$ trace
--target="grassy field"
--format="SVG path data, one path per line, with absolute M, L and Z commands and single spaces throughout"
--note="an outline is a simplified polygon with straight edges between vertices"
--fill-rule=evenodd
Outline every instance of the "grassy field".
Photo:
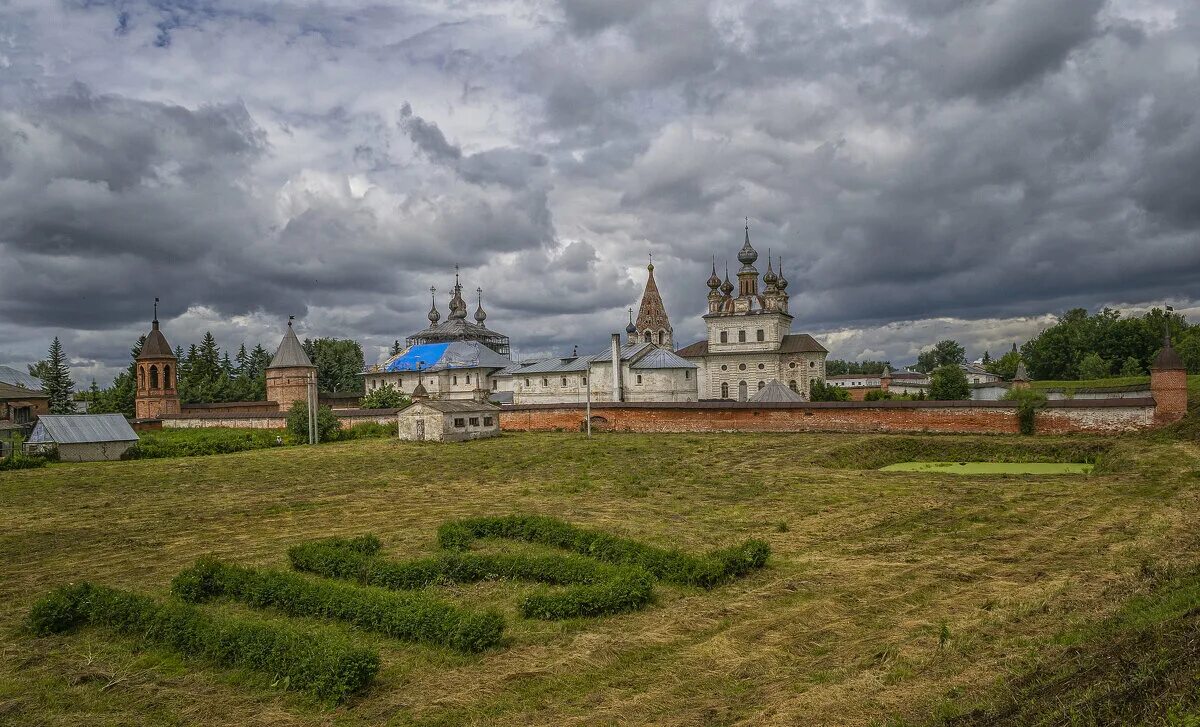
M 52 466 L 0 474 L 0 724 L 42 725 L 675 724 L 886 725 L 1063 723 L 1054 710 L 1071 703 L 1081 715 L 1114 715 L 1126 723 L 1194 725 L 1200 597 L 1200 444 L 1166 437 L 1088 438 L 812 435 L 604 435 L 591 439 L 565 434 L 511 435 L 461 446 L 367 440 L 196 457 Z M 22 625 L 32 602 L 52 586 L 83 579 L 165 598 L 172 577 L 207 552 L 241 564 L 286 568 L 285 549 L 309 538 L 375 532 L 392 558 L 433 553 L 436 527 L 446 519 L 513 512 L 542 513 L 652 543 L 700 551 L 754 537 L 771 543 L 768 567 L 712 591 L 658 584 L 659 603 L 628 615 L 554 622 L 519 619 L 515 604 L 528 585 L 493 582 L 435 589 L 457 603 L 499 606 L 509 623 L 503 646 L 474 656 L 352 631 L 354 640 L 379 649 L 384 664 L 374 687 L 336 708 L 326 708 L 249 672 L 199 663 L 96 630 L 35 639 Z M 962 460 L 1096 462 L 1091 476 L 970 476 L 874 470 L 897 461 Z M 1124 690 L 1138 653 L 1153 663 L 1134 695 Z M 221 602 L 204 609 L 241 614 L 247 607 Z

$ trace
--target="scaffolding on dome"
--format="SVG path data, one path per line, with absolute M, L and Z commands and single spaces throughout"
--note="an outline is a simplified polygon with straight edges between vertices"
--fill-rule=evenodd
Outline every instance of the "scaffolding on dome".
M 510 355 L 510 342 L 509 337 L 480 325 L 459 319 L 451 319 L 433 325 L 406 338 L 405 343 L 406 348 L 421 344 L 450 343 L 460 341 L 478 341 L 496 353 L 506 357 Z

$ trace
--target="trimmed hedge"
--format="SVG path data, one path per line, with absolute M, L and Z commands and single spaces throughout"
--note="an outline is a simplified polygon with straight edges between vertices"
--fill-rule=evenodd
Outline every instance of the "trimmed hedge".
M 471 518 L 444 523 L 438 530 L 438 542 L 444 549 L 465 551 L 474 540 L 481 538 L 499 538 L 519 540 L 563 548 L 609 563 L 638 566 L 664 581 L 710 589 L 764 565 L 769 555 L 769 547 L 764 541 L 752 539 L 735 546 L 715 550 L 700 556 L 644 544 L 633 540 L 584 529 L 551 517 L 526 515 Z
M 493 579 L 530 581 L 569 587 L 557 592 L 542 591 L 524 598 L 519 605 L 522 615 L 529 618 L 556 619 L 605 615 L 643 608 L 653 601 L 653 577 L 640 567 L 608 565 L 578 556 L 450 553 L 408 561 L 392 561 L 377 556 L 378 540 L 368 535 L 350 540 L 338 538 L 309 542 L 292 547 L 287 553 L 293 567 L 298 570 L 396 590 L 416 589 L 444 583 L 470 583 Z
M 377 589 L 369 589 L 332 582 L 315 581 L 294 573 L 228 564 L 210 556 L 199 559 L 194 566 L 181 572 L 172 582 L 172 592 L 182 600 L 198 603 L 225 596 L 257 608 L 275 607 L 288 615 L 331 618 L 348 622 L 358 627 L 401 639 L 444 646 L 467 652 L 483 651 L 499 642 L 504 632 L 504 618 L 495 611 L 475 611 L 464 609 L 423 593 L 397 594 Z
M 307 692 L 322 700 L 337 702 L 369 685 L 380 668 L 378 653 L 355 645 L 343 637 L 326 633 L 314 633 L 289 625 L 210 615 L 191 605 L 175 601 L 161 602 L 145 596 L 85 582 L 58 588 L 33 605 L 28 623 L 36 636 L 65 632 L 89 623 L 123 634 L 137 636 L 190 656 L 205 658 L 219 664 L 243 667 L 264 672 L 289 689 Z

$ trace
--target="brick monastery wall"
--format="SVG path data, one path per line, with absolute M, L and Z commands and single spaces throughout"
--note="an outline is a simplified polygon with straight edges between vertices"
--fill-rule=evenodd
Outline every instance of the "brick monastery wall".
M 286 429 L 286 415 L 278 413 L 241 414 L 217 413 L 207 412 L 160 420 L 162 428 L 196 428 L 223 427 L 265 429 Z M 341 428 L 345 429 L 361 423 L 377 423 L 395 426 L 398 409 L 363 410 L 358 409 L 335 412 Z
M 593 429 L 640 432 L 801 431 L 880 432 L 1011 433 L 1019 432 L 1015 403 L 963 401 L 907 402 L 886 401 L 754 404 L 731 402 L 706 402 L 673 404 L 603 403 L 592 405 Z M 1089 433 L 1119 433 L 1155 427 L 1155 403 L 1153 398 L 1051 402 L 1037 414 L 1038 434 Z M 501 430 L 512 431 L 578 430 L 586 415 L 583 405 L 516 405 L 501 408 Z

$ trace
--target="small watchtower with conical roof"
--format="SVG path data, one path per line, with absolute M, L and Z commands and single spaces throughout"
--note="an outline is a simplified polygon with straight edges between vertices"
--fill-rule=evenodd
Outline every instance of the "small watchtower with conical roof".
M 1187 372 L 1182 360 L 1173 347 L 1171 342 L 1168 323 L 1164 322 L 1164 334 L 1162 347 L 1156 355 L 1151 364 L 1151 389 L 1155 404 L 1155 419 L 1161 423 L 1175 422 L 1187 415 Z
M 294 317 L 290 316 L 285 334 L 266 371 L 266 400 L 277 403 L 281 412 L 288 412 L 295 402 L 307 401 L 309 384 L 315 381 L 317 370 L 306 354 L 294 331 L 292 322 Z
M 160 328 L 156 313 L 159 299 L 155 298 L 152 328 L 143 343 L 135 365 L 137 376 L 135 400 L 135 416 L 139 419 L 155 419 L 180 413 L 180 401 L 177 391 L 177 359 Z

